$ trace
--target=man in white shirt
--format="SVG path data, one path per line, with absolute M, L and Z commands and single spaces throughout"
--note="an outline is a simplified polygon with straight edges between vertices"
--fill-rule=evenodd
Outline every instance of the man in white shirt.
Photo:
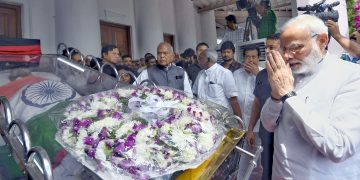
M 243 53 L 244 59 L 244 64 L 243 62 L 244 67 L 237 70 L 233 73 L 236 85 L 239 93 L 237 97 L 239 103 L 242 111 L 243 120 L 247 128 L 250 120 L 252 104 L 254 99 L 253 90 L 254 92 L 256 76 L 261 69 L 262 69 L 259 65 L 259 58 L 261 54 L 259 47 L 255 46 L 249 46 L 244 49 Z M 248 166 L 251 159 L 247 156 L 241 156 L 238 175 L 240 179 L 246 172 Z M 255 138 L 255 145 L 259 146 L 262 144 L 258 135 L 259 128 L 259 124 L 258 122 L 254 130 Z M 246 150 L 255 153 L 255 148 L 250 147 L 245 143 L 243 147 Z M 259 172 L 256 174 L 261 174 L 261 166 L 257 166 L 257 167 L 254 171 Z
M 165 86 L 174 88 L 180 90 L 184 91 L 188 96 L 192 97 L 192 92 L 191 87 L 187 73 L 180 67 L 173 65 L 173 63 L 175 56 L 172 46 L 169 43 L 163 42 L 158 45 L 157 51 L 157 60 L 158 64 L 143 70 L 134 83 L 135 86 L 136 82 L 140 83 L 144 80 L 148 79 L 155 83 L 156 85 L 161 86 Z
M 277 51 L 270 51 L 267 55 L 266 67 L 271 88 L 271 97 L 266 102 L 261 113 L 261 120 L 265 128 L 270 132 L 274 132 L 274 158 L 272 179 L 312 179 L 316 180 L 323 179 L 360 179 L 360 120 L 360 67 L 341 60 L 325 51 L 328 43 L 328 29 L 321 20 L 314 16 L 306 15 L 300 15 L 288 21 L 281 30 L 281 37 L 282 55 Z
M 238 96 L 238 91 L 235 85 L 235 81 L 233 76 L 230 70 L 226 69 L 217 63 L 217 53 L 213 50 L 207 49 L 201 53 L 198 58 L 198 63 L 203 70 L 199 72 L 197 78 L 193 87 L 193 92 L 201 99 L 207 100 L 212 102 L 223 106 L 227 108 L 231 111 L 237 116 L 241 117 L 241 111 L 240 106 L 236 97 Z

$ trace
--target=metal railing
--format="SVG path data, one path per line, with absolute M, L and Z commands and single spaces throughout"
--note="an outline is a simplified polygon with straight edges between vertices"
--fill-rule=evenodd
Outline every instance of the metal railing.
M 0 115 L 3 118 L 0 118 L 0 129 L 1 135 L 4 140 L 6 145 L 9 149 L 11 154 L 19 168 L 21 172 L 22 172 L 32 179 L 41 180 L 51 180 L 53 179 L 50 160 L 45 150 L 41 147 L 35 147 L 31 148 L 31 142 L 29 132 L 27 128 L 24 123 L 18 120 L 13 120 L 11 108 L 8 101 L 6 97 L 0 96 L 0 103 L 3 107 L 4 113 Z

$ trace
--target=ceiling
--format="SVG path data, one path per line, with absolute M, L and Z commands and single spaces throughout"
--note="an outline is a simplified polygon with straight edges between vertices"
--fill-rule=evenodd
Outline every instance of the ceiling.
M 223 28 L 226 24 L 225 17 L 230 14 L 231 14 L 235 15 L 238 21 L 238 23 L 242 23 L 246 21 L 246 17 L 248 16 L 246 9 L 240 10 L 237 9 L 236 2 L 238 0 L 192 0 L 194 4 L 198 9 L 198 12 L 202 12 L 211 10 L 215 10 L 215 16 L 217 28 Z M 271 3 L 272 9 L 278 17 L 291 17 L 292 13 L 291 0 L 271 0 Z

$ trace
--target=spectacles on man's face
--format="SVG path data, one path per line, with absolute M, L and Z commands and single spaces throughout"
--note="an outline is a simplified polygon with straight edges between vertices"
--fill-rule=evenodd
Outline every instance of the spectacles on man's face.
M 281 53 L 284 54 L 287 52 L 287 53 L 296 54 L 300 52 L 305 46 L 304 44 L 293 44 L 288 47 L 281 47 L 280 50 Z M 319 34 L 313 34 L 310 39 L 311 39 L 317 36 Z

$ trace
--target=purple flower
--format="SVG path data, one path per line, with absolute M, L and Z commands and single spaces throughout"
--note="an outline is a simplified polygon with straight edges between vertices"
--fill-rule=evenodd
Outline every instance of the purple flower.
M 114 92 L 111 94 L 111 98 L 112 97 L 116 99 L 120 99 L 120 95 L 116 92 Z
M 355 7 L 356 12 L 357 11 L 360 11 L 360 3 L 357 3 Z
M 137 175 L 139 174 L 137 167 L 133 166 L 131 166 L 127 168 L 127 171 L 132 174 Z
M 169 123 L 172 123 L 176 118 L 177 117 L 173 114 L 169 116 L 165 121 Z
M 198 134 L 198 133 L 202 132 L 202 129 L 200 125 L 198 124 L 194 124 L 190 123 L 192 124 L 187 124 L 185 128 L 186 129 L 190 129 L 194 134 Z
M 124 143 L 118 143 L 120 144 L 116 144 L 118 145 L 114 148 L 113 153 L 115 156 L 122 156 L 121 153 L 122 152 L 126 151 L 125 150 L 125 146 Z
M 93 145 L 94 143 L 94 139 L 91 137 L 85 137 L 84 140 L 84 144 L 89 145 Z
M 93 143 L 92 147 L 95 148 L 97 148 L 98 145 L 101 140 L 98 138 L 93 142 Z
M 81 122 L 80 119 L 76 118 L 74 118 L 73 123 L 74 126 L 79 125 L 80 125 Z
M 120 112 L 114 112 L 112 116 L 113 120 L 114 119 L 120 120 L 118 119 L 122 118 L 122 116 Z
M 136 97 L 138 97 L 137 92 L 138 91 L 134 91 L 131 95 L 131 96 Z
M 107 148 L 111 149 L 113 145 L 111 141 L 106 141 L 105 143 L 106 147 L 109 147 Z
M 103 110 L 99 109 L 98 111 L 97 109 L 97 117 L 100 118 L 104 118 L 105 114 L 105 110 Z
M 155 124 L 157 128 L 161 128 L 165 123 L 165 122 L 161 120 L 157 120 L 156 119 Z
M 104 126 L 98 136 L 102 141 L 104 139 L 109 137 L 108 136 L 107 130 Z
M 189 113 L 191 112 L 192 108 L 190 107 L 188 107 L 187 110 Z
M 129 136 L 127 138 L 125 142 L 125 146 L 129 148 L 130 150 L 135 144 L 135 138 L 136 134 L 134 133 Z
M 79 128 L 80 130 L 80 125 L 75 125 L 72 129 L 72 131 L 74 135 L 78 134 Z
M 141 130 L 142 129 L 146 128 L 145 127 L 145 126 L 146 125 L 142 124 L 137 125 L 139 124 L 135 124 L 132 129 L 136 132 Z
M 96 153 L 96 149 L 92 148 L 88 149 L 85 149 L 85 152 L 90 158 L 94 158 Z
M 79 124 L 83 127 L 89 127 L 92 122 L 92 120 L 88 119 L 86 119 L 84 120 Z

